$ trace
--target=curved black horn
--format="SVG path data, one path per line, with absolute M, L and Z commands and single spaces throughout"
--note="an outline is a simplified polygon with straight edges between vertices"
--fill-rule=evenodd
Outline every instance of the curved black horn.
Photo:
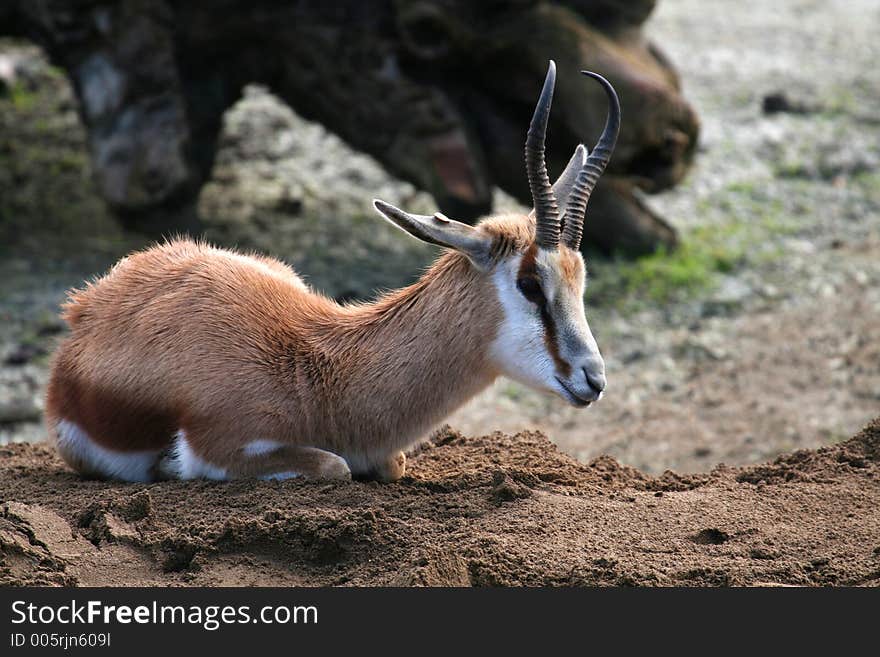
M 580 72 L 595 79 L 601 83 L 608 97 L 609 109 L 604 129 L 595 147 L 588 157 L 576 180 L 567 202 L 562 222 L 562 241 L 572 249 L 579 249 L 582 236 L 584 219 L 587 203 L 596 184 L 609 162 L 614 149 L 619 131 L 621 114 L 619 99 L 612 85 L 604 77 L 589 71 Z
M 545 160 L 545 145 L 546 131 L 555 84 L 556 72 L 555 63 L 551 60 L 546 78 L 528 130 L 525 147 L 525 157 L 528 180 L 535 210 L 536 224 L 536 242 L 541 248 L 556 249 L 559 244 L 560 232 L 559 211 L 547 172 Z

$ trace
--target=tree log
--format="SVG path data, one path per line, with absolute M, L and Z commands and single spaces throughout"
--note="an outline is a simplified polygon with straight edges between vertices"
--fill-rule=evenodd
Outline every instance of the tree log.
M 677 75 L 665 56 L 640 33 L 655 0 L 500 0 L 490 3 L 444 0 L 320 1 L 222 0 L 206 3 L 177 0 L 18 0 L 0 12 L 0 32 L 28 37 L 41 45 L 74 82 L 100 192 L 123 221 L 144 231 L 198 230 L 193 201 L 211 172 L 223 112 L 238 98 L 244 84 L 264 83 L 302 115 L 322 123 L 353 146 L 376 157 L 392 173 L 433 194 L 441 210 L 468 222 L 491 210 L 491 191 L 495 184 L 527 203 L 528 193 L 522 160 L 522 139 L 549 58 L 556 59 L 560 74 L 549 133 L 550 173 L 563 167 L 577 142 L 591 146 L 605 123 L 606 102 L 600 87 L 586 83 L 577 72 L 585 67 L 609 77 L 620 95 L 625 116 L 617 149 L 588 213 L 585 244 L 630 255 L 675 246 L 675 231 L 632 194 L 635 187 L 653 193 L 681 181 L 692 159 L 698 135 L 698 118 L 680 93 Z

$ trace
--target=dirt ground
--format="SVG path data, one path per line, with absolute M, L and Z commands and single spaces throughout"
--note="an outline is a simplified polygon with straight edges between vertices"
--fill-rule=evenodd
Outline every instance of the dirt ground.
M 411 471 L 400 483 L 188 482 L 131 485 L 82 480 L 66 470 L 44 445 L 16 444 L 0 448 L 0 517 L 0 585 L 274 585 L 701 585 L 879 585 L 880 577 L 880 424 L 878 420 L 848 442 L 815 451 L 802 450 L 763 465 L 743 468 L 719 467 L 705 475 L 651 477 L 603 456 L 584 465 L 563 454 L 541 433 L 472 438 L 444 429 L 411 461 Z

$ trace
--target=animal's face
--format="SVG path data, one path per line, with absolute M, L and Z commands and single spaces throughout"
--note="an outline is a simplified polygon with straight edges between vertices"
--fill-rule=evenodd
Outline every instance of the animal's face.
M 551 186 L 545 163 L 545 137 L 556 75 L 552 60 L 527 134 L 525 149 L 526 170 L 534 206 L 533 217 L 488 220 L 475 228 L 436 214 L 432 216 L 413 215 L 375 199 L 375 209 L 396 225 L 420 239 L 457 250 L 467 256 L 476 268 L 486 273 L 497 294 L 505 316 L 490 347 L 491 358 L 502 373 L 531 386 L 556 393 L 575 406 L 585 406 L 601 397 L 606 382 L 604 362 L 586 320 L 584 308 L 585 270 L 580 248 L 587 202 L 614 149 L 620 125 L 620 102 L 611 84 L 597 73 L 581 71 L 601 84 L 609 100 L 609 112 L 602 135 L 590 154 L 580 145 L 556 183 Z
M 554 250 L 547 250 L 532 244 L 525 252 L 515 254 L 499 263 L 491 275 L 504 313 L 504 320 L 491 347 L 492 359 L 503 374 L 532 387 L 553 392 L 575 406 L 585 406 L 601 397 L 606 384 L 604 362 L 586 319 L 583 300 L 586 280 L 584 261 L 580 253 L 564 246 Z

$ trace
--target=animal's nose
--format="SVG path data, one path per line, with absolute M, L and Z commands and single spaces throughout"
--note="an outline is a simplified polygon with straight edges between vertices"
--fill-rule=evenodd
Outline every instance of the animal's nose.
M 603 392 L 606 386 L 606 379 L 604 373 L 593 373 L 584 368 L 585 377 L 587 382 L 590 387 L 597 395 Z

